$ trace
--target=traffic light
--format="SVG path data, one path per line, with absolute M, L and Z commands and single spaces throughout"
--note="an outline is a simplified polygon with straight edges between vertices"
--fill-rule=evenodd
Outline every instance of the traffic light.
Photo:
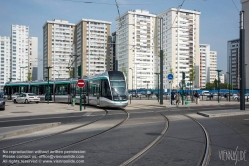
M 184 81 L 185 77 L 185 72 L 182 72 L 182 78 Z

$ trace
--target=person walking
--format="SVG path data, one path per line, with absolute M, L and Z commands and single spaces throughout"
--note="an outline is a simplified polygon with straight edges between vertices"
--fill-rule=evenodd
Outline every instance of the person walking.
M 196 104 L 199 104 L 199 95 L 197 91 L 196 91 L 194 95 L 196 102 Z
M 174 105 L 175 96 L 175 92 L 173 90 L 171 93 L 171 105 Z
M 176 103 L 177 108 L 181 102 L 181 96 L 179 92 L 177 93 L 176 93 L 175 97 Z

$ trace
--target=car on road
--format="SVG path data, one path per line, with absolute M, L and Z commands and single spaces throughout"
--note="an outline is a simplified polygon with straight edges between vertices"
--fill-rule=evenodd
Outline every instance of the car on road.
M 11 95 L 11 99 L 13 102 L 15 98 L 21 94 L 18 92 L 16 92 Z
M 209 91 L 203 91 L 201 94 L 201 96 L 210 96 L 211 95 Z
M 34 102 L 39 103 L 40 101 L 40 97 L 33 93 L 23 93 L 21 94 L 14 99 L 13 100 L 14 103 L 27 103 L 25 104 L 32 102 Z
M 5 110 L 5 100 L 4 93 L 0 93 L 0 108 L 1 110 Z

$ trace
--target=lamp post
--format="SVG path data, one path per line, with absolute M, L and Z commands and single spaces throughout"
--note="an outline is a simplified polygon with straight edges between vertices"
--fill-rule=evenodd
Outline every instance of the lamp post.
M 159 77 L 160 73 L 156 72 L 158 73 L 153 73 L 157 75 L 158 79 L 158 103 L 159 101 Z
M 223 70 L 214 70 L 217 71 L 218 75 L 218 87 L 217 85 L 218 91 L 218 104 L 220 100 L 219 99 L 220 85 L 220 80 L 219 73 Z
M 48 70 L 48 74 L 47 78 L 48 82 L 47 95 L 47 104 L 49 104 L 50 94 L 49 81 L 49 69 L 53 67 L 50 66 L 46 66 L 48 67 L 44 67 Z
M 29 66 L 24 66 L 26 67 L 20 67 L 20 81 L 22 81 L 21 74 L 21 70 L 28 67 Z
M 225 72 L 229 75 L 229 79 L 228 77 L 229 81 L 228 87 L 229 89 L 229 103 L 230 101 L 230 72 Z
M 132 94 L 133 92 L 133 69 L 131 68 L 128 69 L 132 70 Z

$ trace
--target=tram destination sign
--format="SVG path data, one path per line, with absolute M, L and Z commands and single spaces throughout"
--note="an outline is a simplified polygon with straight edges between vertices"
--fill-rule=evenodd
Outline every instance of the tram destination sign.
M 77 86 L 80 88 L 83 88 L 85 85 L 85 81 L 83 79 L 79 79 L 77 82 Z

